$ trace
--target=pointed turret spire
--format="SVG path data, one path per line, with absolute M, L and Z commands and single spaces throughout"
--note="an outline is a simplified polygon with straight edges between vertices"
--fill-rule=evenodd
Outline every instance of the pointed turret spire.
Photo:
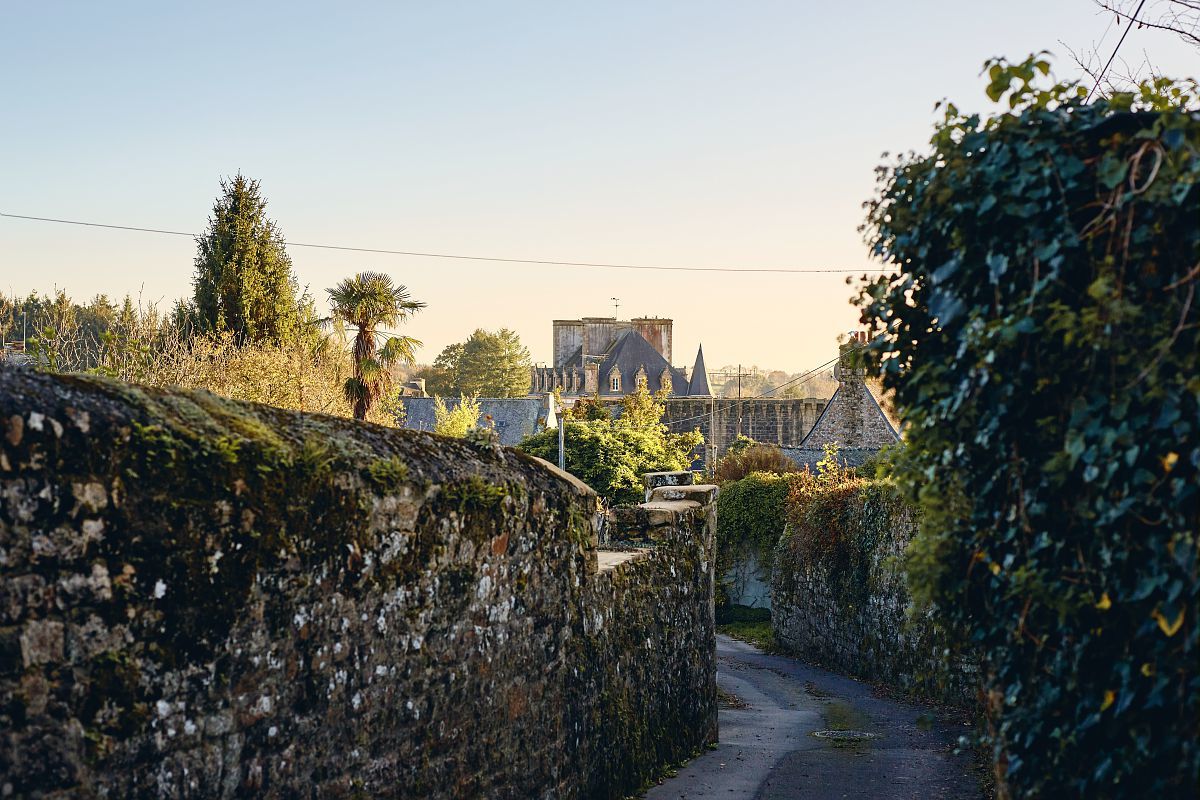
M 703 353 L 702 345 L 700 345 L 692 372 L 687 393 L 690 396 L 699 396 L 703 397 L 712 395 L 707 376 Z

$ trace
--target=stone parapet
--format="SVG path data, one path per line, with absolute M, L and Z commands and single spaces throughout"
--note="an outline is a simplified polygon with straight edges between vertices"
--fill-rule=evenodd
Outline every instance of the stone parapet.
M 680 486 L 693 485 L 696 476 L 690 470 L 651 472 L 643 474 L 643 483 L 645 490 L 645 500 L 649 502 L 653 489 L 662 486 Z

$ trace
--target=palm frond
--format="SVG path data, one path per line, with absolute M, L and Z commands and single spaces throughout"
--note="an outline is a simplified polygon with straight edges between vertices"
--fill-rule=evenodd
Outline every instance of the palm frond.
M 395 335 L 390 335 L 378 354 L 378 359 L 382 364 L 391 365 L 400 362 L 411 364 L 416 361 L 416 350 L 423 345 L 421 341 L 411 337 Z

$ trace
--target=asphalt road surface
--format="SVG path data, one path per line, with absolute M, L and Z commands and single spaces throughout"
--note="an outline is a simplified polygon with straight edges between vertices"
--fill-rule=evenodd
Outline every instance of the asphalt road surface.
M 886 798 L 890 800 L 979 800 L 984 794 L 970 755 L 953 753 L 958 736 L 969 731 L 962 718 L 926 707 L 876 696 L 871 686 L 785 657 L 767 655 L 750 645 L 718 635 L 718 685 L 722 691 L 719 747 L 699 756 L 645 795 L 650 800 L 725 798 L 840 800 L 844 798 Z

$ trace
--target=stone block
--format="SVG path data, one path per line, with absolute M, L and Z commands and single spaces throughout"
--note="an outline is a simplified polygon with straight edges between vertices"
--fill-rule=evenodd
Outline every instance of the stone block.
M 684 486 L 693 484 L 695 478 L 694 473 L 687 471 L 669 471 L 667 472 L 652 472 L 643 474 L 643 483 L 645 490 L 645 500 L 650 502 L 652 493 L 655 488 L 665 486 Z
M 25 667 L 59 661 L 63 658 L 64 646 L 64 626 L 62 622 L 51 620 L 32 620 L 25 625 L 20 637 L 22 659 Z
M 649 502 L 664 501 L 676 501 L 685 500 L 695 502 L 701 505 L 708 505 L 715 502 L 719 490 L 717 486 L 708 484 L 678 486 L 662 485 L 651 490 Z

